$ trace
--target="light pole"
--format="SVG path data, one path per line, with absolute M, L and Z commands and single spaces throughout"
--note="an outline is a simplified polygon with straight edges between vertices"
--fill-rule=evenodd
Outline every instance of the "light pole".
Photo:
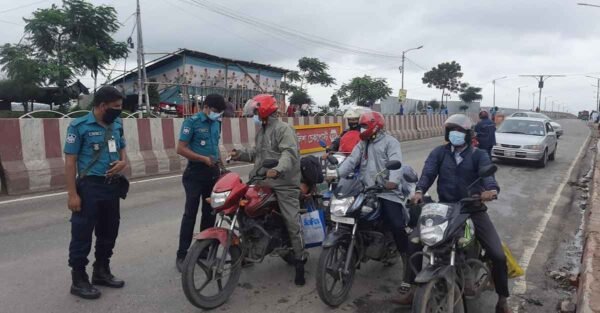
M 545 97 L 544 106 L 544 111 L 547 111 L 547 100 L 548 98 L 552 98 L 552 96 L 547 96 Z
M 495 84 L 497 80 L 499 80 L 507 78 L 507 76 L 502 76 L 504 77 L 497 78 L 492 80 L 493 86 L 493 106 L 495 109 L 496 105 L 496 101 L 495 88 Z
M 517 88 L 518 90 L 518 108 L 516 109 L 520 110 L 520 98 L 521 88 L 524 88 L 528 86 L 522 86 Z
M 577 3 L 578 5 L 583 6 L 587 6 L 600 8 L 600 5 L 597 5 L 585 3 Z
M 533 112 L 537 111 L 535 109 L 535 97 L 536 93 L 539 93 L 537 92 L 533 92 L 532 95 L 532 110 Z
M 410 51 L 415 50 L 422 49 L 423 47 L 423 45 L 422 45 L 418 47 L 405 50 L 402 53 L 402 59 L 401 72 L 402 74 L 401 87 L 402 91 L 404 88 L 404 81 L 405 63 L 405 54 Z
M 597 81 L 597 85 L 593 86 L 596 87 L 596 105 L 597 111 L 599 111 L 600 113 L 600 77 L 587 76 L 585 77 L 596 79 Z

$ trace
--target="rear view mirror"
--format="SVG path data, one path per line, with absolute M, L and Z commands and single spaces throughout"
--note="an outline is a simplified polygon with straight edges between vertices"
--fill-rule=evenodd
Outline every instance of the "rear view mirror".
M 278 160 L 274 159 L 267 159 L 263 161 L 262 166 L 264 168 L 270 169 L 274 168 L 279 165 L 277 164 L 279 163 Z
M 327 158 L 327 159 L 330 164 L 337 165 L 339 164 L 338 159 L 331 155 L 330 154 Z
M 322 139 L 319 140 L 319 145 L 323 148 L 327 148 L 327 143 Z
M 402 167 L 402 163 L 400 161 L 394 160 L 386 163 L 385 166 L 387 170 L 397 170 L 401 168 Z
M 412 167 L 408 166 L 406 166 L 402 168 L 403 179 L 407 182 L 412 183 L 416 183 L 418 180 L 418 176 L 417 174 Z
M 479 170 L 478 175 L 483 178 L 484 177 L 488 177 L 493 176 L 496 172 L 498 168 L 495 164 L 491 164 L 486 166 L 485 166 Z

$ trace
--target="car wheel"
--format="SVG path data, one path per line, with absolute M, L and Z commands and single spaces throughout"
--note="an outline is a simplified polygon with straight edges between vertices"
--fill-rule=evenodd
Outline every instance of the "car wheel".
M 543 168 L 545 168 L 548 162 L 548 150 L 546 149 L 541 159 L 537 162 L 538 167 Z
M 554 161 L 556 156 L 557 149 L 557 145 L 556 145 L 554 150 L 553 153 L 548 156 L 548 160 L 550 161 Z

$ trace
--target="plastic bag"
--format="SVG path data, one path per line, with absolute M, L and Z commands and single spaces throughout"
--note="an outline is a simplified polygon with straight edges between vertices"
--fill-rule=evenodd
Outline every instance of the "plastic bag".
M 504 243 L 502 243 L 503 250 L 507 260 L 507 264 L 508 276 L 510 278 L 516 278 L 524 275 L 524 271 L 519 265 L 515 258 L 513 256 L 507 245 Z
M 323 210 L 315 209 L 311 210 L 309 207 L 309 212 L 305 213 L 301 215 L 302 227 L 302 231 L 304 243 L 306 248 L 315 247 L 321 245 L 325 238 L 325 219 Z

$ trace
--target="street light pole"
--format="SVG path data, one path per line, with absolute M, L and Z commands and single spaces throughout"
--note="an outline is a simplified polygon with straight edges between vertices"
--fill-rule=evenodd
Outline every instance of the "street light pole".
M 538 82 L 539 94 L 539 98 L 538 107 L 541 111 L 542 88 L 543 90 L 544 85 L 544 81 L 551 77 L 565 77 L 565 75 L 519 75 L 522 77 L 531 77 L 535 78 Z
M 532 95 L 532 111 L 535 112 L 535 96 L 537 92 L 533 92 Z
M 405 54 L 410 51 L 415 50 L 417 50 L 423 48 L 423 45 L 422 45 L 418 47 L 405 50 L 402 53 L 402 60 L 401 71 L 402 75 L 401 82 L 401 89 L 404 90 L 404 82 L 405 64 Z
M 596 89 L 597 89 L 596 96 L 596 107 L 598 112 L 600 112 L 600 77 L 587 76 L 586 74 L 586 77 L 592 78 L 597 80 L 597 85 L 595 85 Z
M 552 96 L 547 96 L 543 99 L 545 100 L 544 105 L 544 111 L 547 111 L 547 100 L 548 98 L 552 98 Z
M 493 106 L 495 109 L 496 105 L 496 101 L 495 86 L 496 81 L 499 80 L 507 78 L 507 76 L 502 76 L 504 77 L 497 78 L 492 80 L 493 86 Z
M 520 98 L 521 88 L 524 88 L 528 86 L 522 86 L 517 88 L 518 90 L 518 108 L 516 109 L 520 110 Z

